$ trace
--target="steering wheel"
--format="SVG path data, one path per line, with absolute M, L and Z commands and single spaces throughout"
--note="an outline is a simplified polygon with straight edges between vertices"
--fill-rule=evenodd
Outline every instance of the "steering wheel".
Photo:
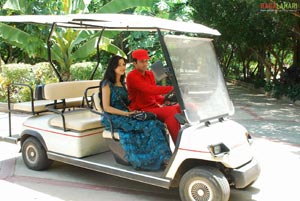
M 167 105 L 172 105 L 177 103 L 177 99 L 176 95 L 175 90 L 171 90 L 168 94 L 165 95 L 165 103 L 167 103 Z

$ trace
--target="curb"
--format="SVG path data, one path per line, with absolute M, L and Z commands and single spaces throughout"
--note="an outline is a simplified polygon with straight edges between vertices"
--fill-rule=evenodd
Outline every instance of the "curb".
M 298 100 L 294 102 L 295 105 L 300 106 L 300 100 Z
M 4 113 L 8 112 L 8 104 L 5 102 L 0 102 L 0 112 L 6 112 Z M 12 106 L 13 106 L 13 105 L 12 104 Z
M 262 88 L 258 88 L 254 87 L 254 85 L 250 83 L 247 83 L 242 81 L 230 79 L 225 79 L 226 81 L 235 85 L 241 86 L 251 90 L 255 90 L 257 92 L 265 94 L 266 93 L 264 89 Z

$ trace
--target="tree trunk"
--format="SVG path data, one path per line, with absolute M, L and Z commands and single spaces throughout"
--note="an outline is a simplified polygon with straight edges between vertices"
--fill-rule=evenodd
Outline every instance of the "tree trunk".
M 261 56 L 260 53 L 263 51 L 259 51 L 257 54 L 258 54 L 258 71 L 257 76 L 259 79 L 263 77 L 264 77 L 264 64 L 265 56 L 264 51 Z
M 9 46 L 9 52 L 8 56 L 7 63 L 12 63 L 13 58 L 12 54 L 13 56 L 13 50 L 12 46 Z
M 272 65 L 269 59 L 269 57 L 268 59 L 264 50 L 260 50 L 256 51 L 253 49 L 253 50 L 256 54 L 258 58 L 258 70 L 257 77 L 258 79 L 262 79 L 266 78 L 266 82 L 270 82 L 271 80 L 271 71 Z M 264 68 L 266 69 L 264 73 Z
M 294 38 L 293 36 L 295 43 L 294 42 L 293 52 L 293 65 L 295 65 L 295 66 L 300 68 L 300 17 L 298 20 L 298 23 L 296 23 L 295 29 Z
M 230 48 L 230 53 L 228 57 L 226 57 L 227 55 L 226 53 L 223 58 L 224 58 L 222 64 L 223 68 L 223 72 L 225 76 L 227 75 L 230 64 L 233 57 L 234 50 L 232 46 L 230 45 L 228 45 L 227 48 Z M 225 47 L 224 49 L 226 49 Z
M 243 80 L 246 80 L 247 76 L 246 73 L 247 75 L 246 70 L 245 60 L 243 58 L 242 64 L 243 68 L 242 72 L 243 70 Z
M 285 55 L 285 51 L 283 50 L 277 50 L 277 53 L 276 50 L 272 49 L 269 50 L 271 54 L 272 54 L 275 59 L 275 64 L 273 66 L 274 70 L 273 68 L 273 80 L 276 81 L 277 79 L 277 74 L 284 69 L 283 68 L 283 67 Z

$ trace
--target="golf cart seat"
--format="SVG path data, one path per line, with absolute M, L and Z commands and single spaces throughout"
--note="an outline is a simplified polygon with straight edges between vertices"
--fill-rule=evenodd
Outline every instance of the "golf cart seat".
M 68 141 L 68 145 L 74 149 L 64 150 L 60 152 L 66 155 L 80 158 L 108 151 L 109 149 L 104 138 L 101 136 L 104 128 L 100 121 L 100 116 L 90 111 L 86 106 L 86 102 L 89 102 L 93 93 L 95 93 L 96 89 L 89 91 L 88 98 L 84 99 L 85 92 L 88 87 L 94 86 L 98 87 L 100 80 L 82 80 L 80 81 L 73 81 L 54 83 L 47 84 L 44 88 L 44 95 L 47 100 L 59 100 L 55 103 L 53 103 L 46 106 L 51 116 L 48 117 L 46 122 L 50 129 L 59 129 L 55 131 L 69 137 Z M 76 99 L 76 98 L 80 99 L 84 102 L 84 106 L 80 107 L 76 107 L 70 110 L 66 104 L 66 99 Z M 67 143 L 63 140 L 58 140 L 57 138 L 58 143 Z M 55 148 L 57 149 L 64 146 L 60 146 Z M 52 139 L 57 137 L 52 135 Z
M 12 111 L 19 111 L 27 113 L 37 114 L 48 111 L 46 107 L 48 105 L 53 103 L 53 101 L 49 100 L 34 100 L 32 101 L 28 101 L 24 102 L 14 103 L 12 107 Z M 80 107 L 83 105 L 82 98 L 74 98 L 70 99 L 67 99 L 66 102 L 66 106 L 69 108 Z
M 46 107 L 48 105 L 53 103 L 58 100 L 45 100 L 44 97 L 44 85 L 39 85 L 34 89 L 28 84 L 24 84 L 12 83 L 8 90 L 8 111 L 11 112 L 21 112 L 28 113 L 33 115 L 42 113 L 48 111 Z M 13 87 L 19 87 L 28 88 L 30 92 L 30 100 L 28 101 L 21 102 L 11 103 L 11 97 L 13 96 L 14 92 Z M 78 97 L 76 98 L 69 98 L 65 100 L 66 106 L 66 107 L 70 108 L 77 107 L 82 107 L 83 105 L 83 99 L 82 97 Z M 57 104 L 57 107 L 62 107 L 62 105 Z
M 66 82 L 52 83 L 45 85 L 44 90 L 44 95 L 46 100 L 56 101 L 55 102 L 46 106 L 47 110 L 59 114 L 49 120 L 49 125 L 56 127 L 61 128 L 65 131 L 72 130 L 81 132 L 87 130 L 94 129 L 102 127 L 99 116 L 91 112 L 91 111 L 84 107 L 86 104 L 84 97 L 84 93 L 87 88 L 93 86 L 98 86 L 100 81 L 98 80 L 82 80 L 80 81 L 70 81 Z M 81 108 L 76 108 L 73 110 L 68 110 L 69 106 L 66 101 L 70 99 L 72 100 L 81 99 L 83 103 Z M 92 93 L 94 91 L 89 91 Z

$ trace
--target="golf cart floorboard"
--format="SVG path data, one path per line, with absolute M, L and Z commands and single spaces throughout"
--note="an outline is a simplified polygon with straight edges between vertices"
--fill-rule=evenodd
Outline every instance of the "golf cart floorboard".
M 140 182 L 148 184 L 165 188 L 169 188 L 171 183 L 170 179 L 164 177 L 164 170 L 154 171 L 146 171 L 136 170 L 130 166 L 119 164 L 115 161 L 113 155 L 111 151 L 106 152 L 81 158 L 72 157 L 55 153 L 53 152 L 48 152 L 48 158 L 53 160 L 58 161 L 80 167 L 100 172 L 120 177 Z

